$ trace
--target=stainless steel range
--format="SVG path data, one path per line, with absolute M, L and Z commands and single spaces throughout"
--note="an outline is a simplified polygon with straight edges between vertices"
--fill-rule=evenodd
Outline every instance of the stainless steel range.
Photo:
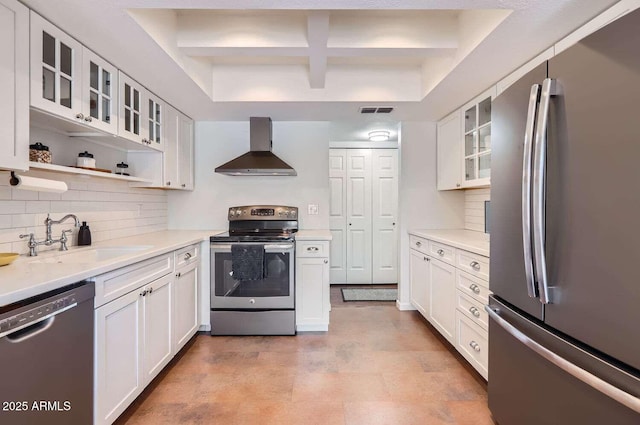
M 295 335 L 295 275 L 294 271 L 295 257 L 295 244 L 294 235 L 298 228 L 298 211 L 297 207 L 266 205 L 229 207 L 228 217 L 229 223 L 229 231 L 211 237 L 211 335 Z

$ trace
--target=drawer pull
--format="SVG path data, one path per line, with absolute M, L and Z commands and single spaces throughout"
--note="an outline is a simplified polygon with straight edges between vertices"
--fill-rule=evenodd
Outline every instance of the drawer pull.
M 480 264 L 476 261 L 472 261 L 470 264 L 470 266 L 473 270 L 478 271 L 480 270 Z
M 480 289 L 478 285 L 474 283 L 469 286 L 469 289 L 476 294 L 478 294 L 480 293 Z
M 314 246 L 310 246 L 312 247 L 307 247 L 307 251 L 310 252 L 318 252 L 319 250 L 319 248 Z
M 481 351 L 480 345 L 476 342 L 472 340 L 469 344 L 469 345 L 474 351 L 479 352 Z
M 422 245 L 423 244 L 419 241 L 418 241 L 414 244 L 418 247 L 421 247 Z
M 187 261 L 192 257 L 191 253 L 187 253 L 189 252 L 185 253 L 184 258 L 185 261 Z
M 474 306 L 473 306 L 469 308 L 469 311 L 477 318 L 481 317 L 480 316 L 480 313 L 479 309 Z
M 437 254 L 441 255 L 439 256 L 444 256 L 444 252 L 445 254 L 444 250 L 440 249 L 438 249 Z

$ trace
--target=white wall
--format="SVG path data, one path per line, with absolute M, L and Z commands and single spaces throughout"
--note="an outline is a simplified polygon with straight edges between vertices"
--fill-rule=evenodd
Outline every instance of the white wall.
M 299 224 L 301 229 L 329 229 L 329 183 L 328 172 L 329 122 L 273 122 L 273 152 L 295 169 L 299 175 L 292 177 L 266 177 L 230 176 L 214 173 L 215 168 L 249 150 L 249 121 L 243 122 L 197 122 L 195 130 L 195 190 L 191 192 L 169 192 L 169 228 L 192 229 L 224 229 L 228 228 L 227 209 L 232 206 L 259 204 L 281 204 L 299 207 Z M 319 215 L 311 216 L 306 213 L 308 203 L 319 204 Z
M 411 308 L 409 298 L 409 244 L 408 231 L 412 229 L 443 228 L 462 228 L 464 224 L 464 194 L 460 191 L 436 191 L 436 123 L 422 122 L 403 122 L 401 129 L 401 169 L 399 201 L 400 225 L 400 259 L 399 302 L 401 308 Z

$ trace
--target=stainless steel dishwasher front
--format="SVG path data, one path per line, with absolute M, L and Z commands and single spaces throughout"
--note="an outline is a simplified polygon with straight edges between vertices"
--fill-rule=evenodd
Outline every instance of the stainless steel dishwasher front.
M 93 422 L 93 342 L 94 325 L 93 312 L 94 284 L 90 282 L 81 282 L 0 308 L 0 423 L 16 425 L 63 425 L 87 425 Z

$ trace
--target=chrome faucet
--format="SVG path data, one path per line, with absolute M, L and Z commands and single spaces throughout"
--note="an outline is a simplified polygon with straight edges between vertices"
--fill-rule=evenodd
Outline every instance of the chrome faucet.
M 68 249 L 67 245 L 68 239 L 66 234 L 72 232 L 72 229 L 63 230 L 59 239 L 52 239 L 52 224 L 60 224 L 70 218 L 73 218 L 75 227 L 79 227 L 79 219 L 73 214 L 68 214 L 59 220 L 51 220 L 49 213 L 44 221 L 46 228 L 46 239 L 38 242 L 35 238 L 34 233 L 24 234 L 19 235 L 20 239 L 29 237 L 28 246 L 30 251 L 29 256 L 38 256 L 37 247 L 40 245 L 50 246 L 55 243 L 61 243 L 60 251 L 67 251 Z

